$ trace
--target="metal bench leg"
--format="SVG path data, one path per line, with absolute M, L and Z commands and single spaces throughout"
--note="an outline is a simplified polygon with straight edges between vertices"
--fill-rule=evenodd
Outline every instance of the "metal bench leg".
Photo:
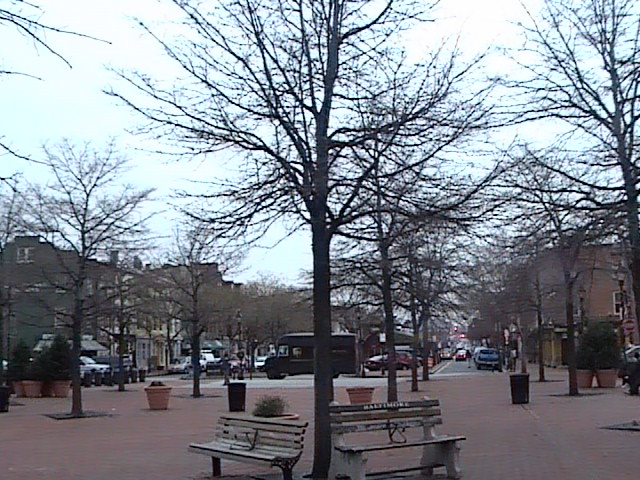
M 282 470 L 283 480 L 293 480 L 292 473 L 293 468 L 298 461 L 300 457 L 299 456 L 295 458 L 284 459 L 280 458 L 276 458 L 270 465 L 275 466 Z
M 221 475 L 221 462 L 220 458 L 215 457 L 211 457 L 212 461 L 212 471 L 213 469 L 212 477 L 220 477 Z

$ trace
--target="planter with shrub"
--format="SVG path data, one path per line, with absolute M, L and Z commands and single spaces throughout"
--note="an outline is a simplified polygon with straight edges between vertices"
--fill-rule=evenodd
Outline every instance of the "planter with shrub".
M 14 349 L 9 363 L 7 373 L 9 381 L 12 383 L 15 393 L 17 397 L 25 397 L 22 381 L 26 380 L 27 374 L 27 370 L 30 366 L 31 360 L 31 352 L 27 344 L 23 340 L 19 340 Z
M 172 387 L 166 385 L 160 381 L 153 381 L 145 388 L 149 409 L 154 410 L 167 410 L 171 393 Z
M 252 416 L 271 418 L 297 420 L 300 416 L 297 414 L 287 412 L 288 407 L 288 403 L 283 397 L 275 395 L 263 395 L 257 399 L 252 412 Z
M 578 388 L 591 387 L 593 376 L 597 379 L 599 387 L 611 388 L 615 386 L 617 378 L 617 370 L 620 360 L 620 349 L 616 332 L 611 323 L 603 322 L 593 322 L 581 336 L 576 356 L 576 361 L 578 372 Z M 588 385 L 586 379 L 588 375 Z
M 66 338 L 61 335 L 56 335 L 48 351 L 47 357 L 47 363 L 48 375 L 51 379 L 53 390 L 54 397 L 64 398 L 68 396 L 71 384 L 71 366 L 72 354 L 70 345 Z

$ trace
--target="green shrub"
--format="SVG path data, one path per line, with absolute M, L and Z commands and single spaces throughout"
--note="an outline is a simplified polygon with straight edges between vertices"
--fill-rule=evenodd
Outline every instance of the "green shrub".
M 283 415 L 288 407 L 286 400 L 279 396 L 264 395 L 257 400 L 252 413 L 254 416 L 267 417 L 271 417 Z
M 619 367 L 621 353 L 616 331 L 609 322 L 592 323 L 581 337 L 577 352 L 576 360 L 577 368 L 594 370 L 597 369 L 610 369 Z
M 44 358 L 45 363 L 43 366 L 47 372 L 45 374 L 49 380 L 71 380 L 71 365 L 72 355 L 71 348 L 67 339 L 62 335 L 56 335 Z
M 8 377 L 10 381 L 18 381 L 27 380 L 31 363 L 31 350 L 23 339 L 19 341 L 14 348 L 8 367 Z

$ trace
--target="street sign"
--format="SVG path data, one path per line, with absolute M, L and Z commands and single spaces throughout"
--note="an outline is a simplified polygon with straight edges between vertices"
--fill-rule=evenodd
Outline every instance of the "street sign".
M 634 319 L 632 318 L 627 318 L 623 320 L 622 325 L 625 334 L 628 335 L 632 334 L 636 329 L 636 323 Z

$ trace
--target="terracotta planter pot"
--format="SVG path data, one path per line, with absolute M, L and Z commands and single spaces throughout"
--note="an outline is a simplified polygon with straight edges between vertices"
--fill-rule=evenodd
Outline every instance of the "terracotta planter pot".
M 577 384 L 578 388 L 592 388 L 593 380 L 594 376 L 594 372 L 590 370 L 577 370 Z
M 24 397 L 25 395 L 24 389 L 22 381 L 13 381 L 12 383 L 13 387 L 16 397 Z
M 25 397 L 30 398 L 37 398 L 41 396 L 42 383 L 41 381 L 23 380 L 22 383 L 24 390 Z
M 346 390 L 348 394 L 349 398 L 351 404 L 362 404 L 371 403 L 375 387 L 347 387 Z
M 54 396 L 53 385 L 53 381 L 44 381 L 46 382 L 42 382 L 41 389 L 41 396 L 49 398 Z
M 597 369 L 596 372 L 596 376 L 598 387 L 605 388 L 615 388 L 617 381 L 617 369 Z
M 67 380 L 58 380 L 53 382 L 53 393 L 56 398 L 64 398 L 68 397 L 71 385 L 71 381 Z
M 145 390 L 149 407 L 149 409 L 154 410 L 164 410 L 168 409 L 168 405 L 172 388 L 168 386 L 146 386 Z

